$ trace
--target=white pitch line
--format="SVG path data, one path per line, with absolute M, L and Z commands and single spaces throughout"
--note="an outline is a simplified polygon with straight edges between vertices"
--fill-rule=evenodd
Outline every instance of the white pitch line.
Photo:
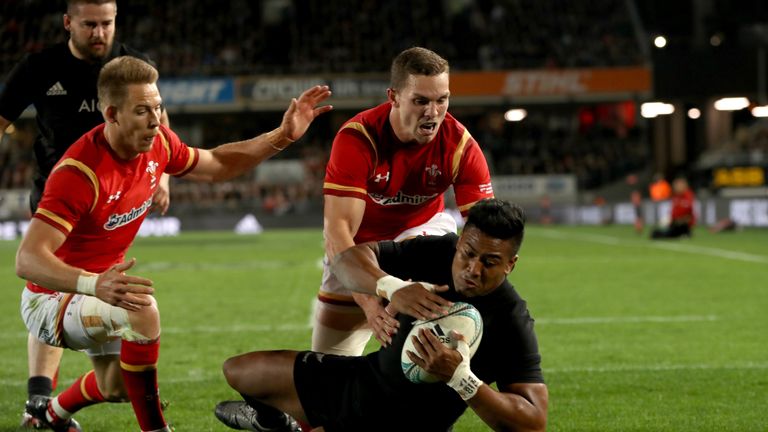
M 666 365 L 662 364 L 652 365 L 618 365 L 612 366 L 588 367 L 543 368 L 543 373 L 573 373 L 590 372 L 599 373 L 622 372 L 646 372 L 667 371 L 690 370 L 726 370 L 730 369 L 745 370 L 761 370 L 768 369 L 768 363 L 754 362 L 744 362 L 746 363 L 718 365 L 706 364 L 672 364 Z
M 558 239 L 572 239 L 601 244 L 662 249 L 708 256 L 733 260 L 768 264 L 768 256 L 724 249 L 720 248 L 679 243 L 673 243 L 672 241 L 664 240 L 642 242 L 625 240 L 620 238 L 605 235 L 576 233 L 564 232 L 553 229 L 539 229 L 532 232 L 551 238 Z
M 760 255 L 728 250 L 719 248 L 698 246 L 687 244 L 680 244 L 661 241 L 661 242 L 651 244 L 653 247 L 680 252 L 686 252 L 735 260 L 768 264 L 768 257 Z
M 697 316 L 693 315 L 684 315 L 680 316 L 638 316 L 616 317 L 585 317 L 563 318 L 545 318 L 535 319 L 536 324 L 557 324 L 568 325 L 591 324 L 637 323 L 659 323 L 682 322 L 701 322 L 716 321 L 720 318 L 714 315 Z
M 568 233 L 552 229 L 537 229 L 532 233 L 537 234 L 541 234 L 546 237 L 558 239 L 567 239 L 567 238 L 586 241 L 596 243 L 611 245 L 617 245 L 621 243 L 621 239 L 614 237 L 605 235 L 595 234 L 573 233 Z

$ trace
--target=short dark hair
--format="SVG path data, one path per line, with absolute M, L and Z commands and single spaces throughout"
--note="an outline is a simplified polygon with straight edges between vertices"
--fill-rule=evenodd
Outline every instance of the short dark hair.
M 81 4 L 92 4 L 99 5 L 113 3 L 117 6 L 117 0 L 66 0 L 67 8 L 66 13 L 69 15 L 73 15 L 74 9 L 75 6 Z
M 526 218 L 523 209 L 517 205 L 495 198 L 490 198 L 479 201 L 470 208 L 465 227 L 473 227 L 490 236 L 499 239 L 510 240 L 514 242 L 514 254 L 518 252 L 523 240 L 524 234 L 524 229 Z
M 140 59 L 129 56 L 122 56 L 113 59 L 106 63 L 100 72 L 97 85 L 99 101 L 104 109 L 107 105 L 117 106 L 121 106 L 124 101 L 128 91 L 127 86 L 133 84 L 153 84 L 158 80 L 159 74 L 157 70 L 150 64 Z
M 403 51 L 395 57 L 391 66 L 390 87 L 395 90 L 399 90 L 403 88 L 409 76 L 414 75 L 435 76 L 449 71 L 449 62 L 436 53 L 428 49 L 420 47 L 413 47 Z

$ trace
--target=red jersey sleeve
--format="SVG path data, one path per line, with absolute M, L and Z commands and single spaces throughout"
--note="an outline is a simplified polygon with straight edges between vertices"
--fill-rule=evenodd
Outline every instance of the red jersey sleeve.
M 454 184 L 453 184 L 457 205 L 463 216 L 466 216 L 469 209 L 477 202 L 483 199 L 494 197 L 489 170 L 486 160 L 479 146 L 475 140 L 470 137 L 466 144 L 466 148 L 460 158 L 458 169 L 455 173 Z
M 167 127 L 160 125 L 160 138 L 165 149 L 168 158 L 165 172 L 170 175 L 179 177 L 184 175 L 191 171 L 196 165 L 199 159 L 198 149 L 190 147 L 183 143 L 177 135 Z
M 68 236 L 82 216 L 90 212 L 97 199 L 96 177 L 88 167 L 70 159 L 59 162 L 61 167 L 55 170 L 47 180 L 43 196 L 36 212 L 33 217 L 45 222 Z
M 377 150 L 374 142 L 365 128 L 361 123 L 351 122 L 342 127 L 335 137 L 332 147 L 330 158 L 326 168 L 326 173 L 323 188 L 324 194 L 345 197 L 353 197 L 365 200 L 367 193 L 367 182 L 377 162 Z

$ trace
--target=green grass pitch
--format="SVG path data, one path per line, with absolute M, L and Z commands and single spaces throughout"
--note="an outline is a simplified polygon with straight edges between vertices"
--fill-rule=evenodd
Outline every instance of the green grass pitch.
M 554 227 L 529 226 L 518 265 L 509 277 L 528 304 L 534 317 L 550 394 L 549 431 L 764 431 L 768 426 L 768 229 L 711 234 L 700 228 L 691 240 L 654 242 L 633 233 L 630 227 Z M 321 276 L 322 233 L 318 230 L 275 230 L 256 236 L 237 236 L 226 233 L 188 233 L 176 238 L 139 239 L 128 254 L 138 260 L 134 273 L 154 279 L 163 325 L 160 367 L 161 395 L 172 403 L 166 414 L 178 431 L 227 431 L 211 414 L 216 401 L 237 397 L 222 378 L 221 364 L 229 356 L 251 350 L 310 347 L 310 310 Z M 17 242 L 0 242 L 0 283 L 5 294 L 0 305 L 0 386 L 0 431 L 16 431 L 26 393 L 26 335 L 19 313 L 19 298 L 22 282 L 15 277 L 13 266 Z M 87 432 L 139 430 L 128 404 L 105 404 L 80 411 L 76 417 Z M 62 365 L 60 390 L 87 369 L 86 355 L 67 351 Z M 488 428 L 470 411 L 457 424 L 455 431 L 484 431 Z

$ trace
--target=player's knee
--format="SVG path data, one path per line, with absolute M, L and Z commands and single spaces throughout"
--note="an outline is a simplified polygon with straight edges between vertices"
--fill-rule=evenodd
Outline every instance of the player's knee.
M 129 311 L 128 315 L 131 331 L 123 334 L 123 339 L 130 340 L 150 340 L 157 339 L 160 335 L 160 315 L 157 303 L 153 296 L 146 295 L 142 297 L 150 301 L 150 305 L 141 307 L 138 311 Z
M 159 310 L 157 302 L 153 295 L 148 295 L 140 294 L 136 296 L 149 302 L 150 304 L 142 307 L 137 311 L 129 311 L 129 315 L 134 315 L 143 319 L 154 319 L 159 321 Z
M 245 355 L 240 355 L 227 359 L 222 366 L 223 373 L 230 387 L 236 390 L 240 391 L 244 374 L 245 359 Z

